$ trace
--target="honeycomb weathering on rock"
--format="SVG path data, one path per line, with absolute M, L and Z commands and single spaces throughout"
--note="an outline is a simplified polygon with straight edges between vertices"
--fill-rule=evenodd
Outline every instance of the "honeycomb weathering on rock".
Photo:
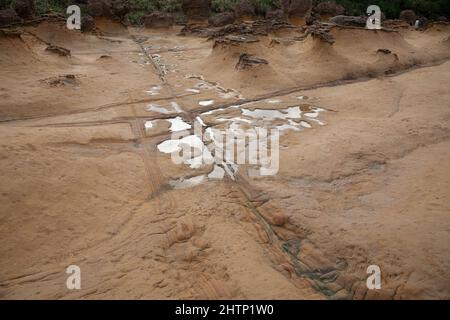
M 269 64 L 267 60 L 255 57 L 254 56 L 244 53 L 240 55 L 239 60 L 235 67 L 236 69 L 240 70 L 249 68 L 255 65 L 265 64 Z

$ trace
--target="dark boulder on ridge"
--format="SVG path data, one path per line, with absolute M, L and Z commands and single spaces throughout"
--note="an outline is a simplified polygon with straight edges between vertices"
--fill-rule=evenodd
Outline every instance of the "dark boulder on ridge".
M 218 27 L 224 26 L 229 24 L 233 24 L 236 18 L 234 13 L 232 12 L 222 12 L 224 13 L 219 13 L 214 15 L 210 17 L 208 21 L 211 26 Z
M 183 0 L 182 5 L 182 9 L 188 20 L 189 21 L 203 20 L 208 19 L 211 13 L 211 0 Z
M 34 17 L 36 13 L 36 8 L 34 0 L 16 0 L 15 3 L 14 9 L 19 17 L 23 18 L 24 19 L 30 19 Z
M 414 25 L 415 21 L 416 21 L 417 17 L 414 11 L 412 10 L 405 10 L 401 11 L 399 18 L 404 21 L 405 21 L 411 25 Z
M 0 10 L 0 27 L 7 26 L 16 23 L 20 23 L 22 20 L 13 9 L 3 9 L 5 10 Z
M 172 14 L 163 12 L 154 12 L 144 16 L 144 26 L 150 28 L 164 28 L 172 26 L 174 23 L 174 17 Z

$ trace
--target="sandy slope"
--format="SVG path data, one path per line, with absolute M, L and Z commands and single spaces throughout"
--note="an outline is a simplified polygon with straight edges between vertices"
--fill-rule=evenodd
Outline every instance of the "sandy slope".
M 95 298 L 212 299 L 232 298 L 253 299 L 329 299 L 338 298 L 371 299 L 450 298 L 450 227 L 448 194 L 450 190 L 449 146 L 450 95 L 449 26 L 437 25 L 424 32 L 409 30 L 393 32 L 335 28 L 332 32 L 337 41 L 333 46 L 311 38 L 293 42 L 293 32 L 260 37 L 258 42 L 213 48 L 213 42 L 202 38 L 177 36 L 177 30 L 151 30 L 129 29 L 104 21 L 100 25 L 103 37 L 68 32 L 61 26 L 45 24 L 26 28 L 21 36 L 0 37 L 0 173 L 0 298 Z M 311 121 L 312 128 L 299 131 L 286 131 L 281 138 L 279 175 L 265 178 L 249 178 L 243 166 L 236 180 L 209 181 L 189 189 L 171 189 L 169 180 L 211 171 L 211 166 L 196 170 L 172 164 L 169 156 L 158 152 L 156 145 L 170 136 L 165 118 L 179 115 L 189 122 L 206 109 L 244 102 L 242 98 L 256 101 L 247 108 L 283 108 L 297 104 L 324 107 L 323 126 Z M 383 290 L 369 291 L 365 288 L 366 267 L 373 263 L 381 266 Z M 74 263 L 82 269 L 82 290 L 67 290 L 65 268 Z M 234 68 L 241 53 L 249 53 L 268 60 L 269 64 L 239 71 Z M 169 110 L 175 101 L 184 112 L 163 114 L 147 109 L 151 102 Z M 48 43 L 71 49 L 71 57 L 61 57 L 45 50 Z M 198 81 L 200 76 L 212 87 L 198 92 L 189 91 Z M 158 120 L 157 131 L 144 132 L 145 120 Z M 164 73 L 150 62 L 147 55 L 158 54 Z M 214 106 L 202 107 L 198 101 L 214 99 Z M 225 118 L 238 111 L 227 109 L 220 114 Z M 152 86 L 160 86 L 156 95 L 146 93 Z M 286 39 L 273 46 L 273 38 Z M 260 97 L 280 100 L 272 104 Z M 379 53 L 377 49 L 389 49 L 392 53 Z M 208 126 L 215 121 L 205 116 Z

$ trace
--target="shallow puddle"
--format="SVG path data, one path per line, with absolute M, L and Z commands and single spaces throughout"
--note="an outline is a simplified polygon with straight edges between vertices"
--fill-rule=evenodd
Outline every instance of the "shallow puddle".
M 163 114 L 169 114 L 174 112 L 177 113 L 182 113 L 184 112 L 177 102 L 171 102 L 170 105 L 170 109 L 157 104 L 150 104 L 146 106 L 145 110 L 147 111 L 151 111 Z
M 157 145 L 157 147 L 159 151 L 163 153 L 167 153 L 167 154 L 179 151 L 180 147 L 179 148 L 180 141 L 178 140 L 167 140 Z
M 215 164 L 213 171 L 207 175 L 209 179 L 214 179 L 219 180 L 223 179 L 225 175 L 225 170 L 222 168 L 216 165 Z
M 214 160 L 210 152 L 201 139 L 195 135 L 191 135 L 178 139 L 173 139 L 164 141 L 160 143 L 157 147 L 160 152 L 170 154 L 175 154 L 178 156 L 178 160 L 183 163 L 194 169 L 199 168 L 206 164 L 210 164 L 214 162 Z
M 262 109 L 248 110 L 250 109 L 243 109 L 242 112 L 243 115 L 246 116 L 253 118 L 266 119 L 270 120 L 279 119 L 283 119 L 285 118 L 285 114 L 278 110 Z
M 279 132 L 292 131 L 300 131 L 312 128 L 312 122 L 324 125 L 322 121 L 318 119 L 323 109 L 306 105 L 292 106 L 282 109 L 243 108 L 245 106 L 254 105 L 258 102 L 245 104 L 241 106 L 235 105 L 229 107 L 216 109 L 204 112 L 193 120 L 203 128 L 203 138 L 194 134 L 178 139 L 164 141 L 157 146 L 160 152 L 179 155 L 180 164 L 183 163 L 193 169 L 197 169 L 207 165 L 214 164 L 213 170 L 208 174 L 186 179 L 175 180 L 170 183 L 177 188 L 188 188 L 199 184 L 206 180 L 220 180 L 227 176 L 234 180 L 235 175 L 239 169 L 239 165 L 235 162 L 242 153 L 236 155 L 225 148 L 215 132 L 223 136 L 227 130 L 235 134 L 259 128 L 271 129 L 276 128 Z M 180 117 L 167 119 L 171 124 L 170 130 L 173 132 L 190 129 L 192 125 L 186 122 Z M 269 170 L 258 164 L 259 170 L 251 169 L 262 174 L 270 174 Z M 214 104 L 214 100 L 203 100 L 198 103 L 203 106 L 210 106 Z M 262 103 L 281 103 L 281 99 L 264 100 Z M 254 153 L 250 158 L 254 160 L 251 164 L 259 163 Z M 209 126 L 202 120 L 206 118 L 208 123 L 217 123 L 214 127 Z M 223 157 L 216 158 L 212 155 L 222 151 Z M 267 146 L 267 141 L 258 141 L 261 146 Z M 249 135 L 247 144 L 253 141 Z
M 198 104 L 201 106 L 210 106 L 214 104 L 214 100 L 201 100 L 203 101 L 199 101 Z
M 305 116 L 311 118 L 317 118 L 319 115 L 319 113 L 324 111 L 324 109 L 318 108 L 312 108 L 312 112 L 310 112 L 304 113 Z
M 153 121 L 146 121 L 144 125 L 145 129 L 145 130 L 149 130 L 153 128 L 154 126 Z
M 185 77 L 188 79 L 194 79 L 201 80 L 194 87 L 186 90 L 187 91 L 196 93 L 200 93 L 201 90 L 215 90 L 218 94 L 220 98 L 225 99 L 233 99 L 231 98 L 240 99 L 244 99 L 240 92 L 234 89 L 230 88 L 225 88 L 221 86 L 217 83 L 212 81 L 205 80 L 205 78 L 201 75 L 186 75 Z
M 172 132 L 174 132 L 186 130 L 191 128 L 192 126 L 184 121 L 181 117 L 177 117 L 172 119 L 167 119 L 171 124 L 171 126 L 169 130 Z
M 153 86 L 147 91 L 145 91 L 148 95 L 153 96 L 157 95 L 159 94 L 161 89 L 162 89 L 161 86 Z
M 286 109 L 280 109 L 282 110 L 274 109 L 256 109 L 252 110 L 248 109 L 242 109 L 242 115 L 257 119 L 271 120 L 280 119 L 297 119 L 301 118 L 301 114 L 300 107 L 295 107 L 290 107 Z
M 197 116 L 196 119 L 197 122 L 199 123 L 204 127 L 206 127 L 206 125 L 200 116 Z
M 164 107 L 161 106 L 156 104 L 148 104 L 146 108 L 147 111 L 152 111 L 163 114 L 168 114 L 172 112 L 170 111 Z

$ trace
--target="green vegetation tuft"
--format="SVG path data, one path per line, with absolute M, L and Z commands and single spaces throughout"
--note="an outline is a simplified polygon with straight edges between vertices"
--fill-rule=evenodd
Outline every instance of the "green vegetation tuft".
M 240 0 L 213 0 L 212 3 L 212 10 L 216 12 L 222 12 L 229 11 L 233 11 L 233 10 L 235 6 L 239 1 Z
M 41 15 L 46 13 L 50 11 L 61 14 L 65 15 L 66 9 L 67 8 L 63 2 L 64 1 L 58 0 L 35 0 L 36 6 L 37 15 Z

